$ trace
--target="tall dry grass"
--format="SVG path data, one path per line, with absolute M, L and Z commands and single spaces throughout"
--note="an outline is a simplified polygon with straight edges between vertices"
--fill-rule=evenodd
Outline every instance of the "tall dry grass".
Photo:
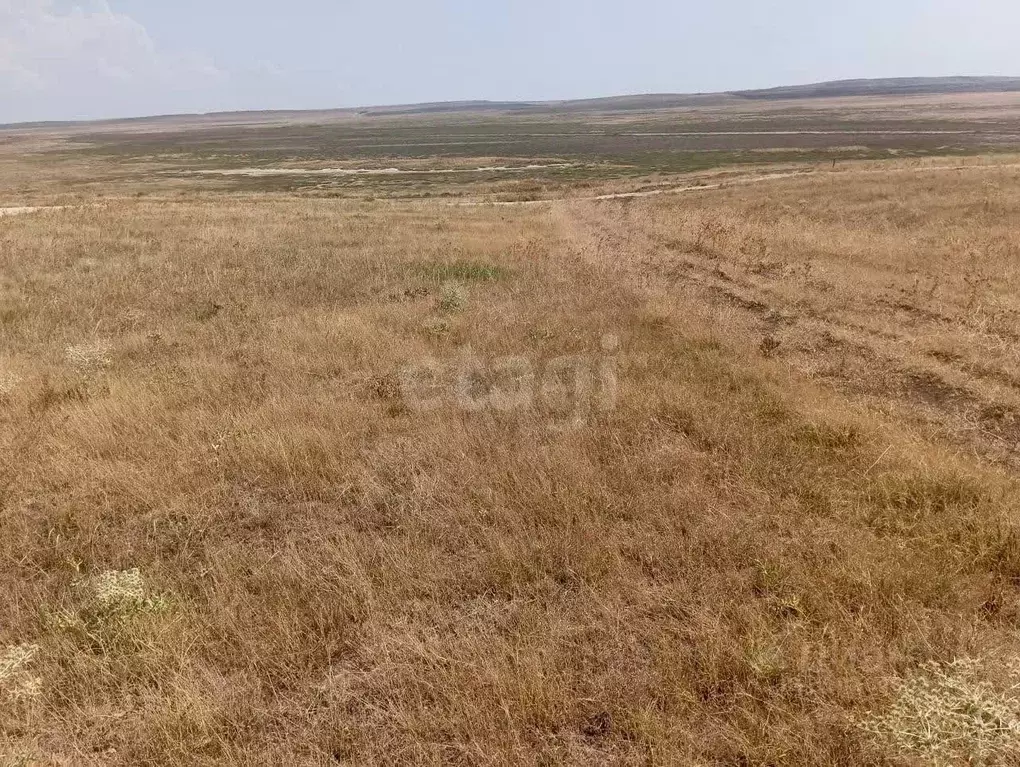
M 0 648 L 12 648 L 1 663 L 0 754 L 31 764 L 754 764 L 924 764 L 926 745 L 880 735 L 895 713 L 912 728 L 915 709 L 901 699 L 919 673 L 964 659 L 981 684 L 1001 684 L 1016 654 L 1020 567 L 1014 474 L 911 420 L 888 391 L 869 399 L 790 363 L 788 336 L 767 358 L 760 350 L 763 317 L 715 289 L 735 258 L 754 276 L 758 261 L 825 257 L 825 273 L 786 277 L 768 310 L 828 317 L 886 289 L 880 284 L 924 268 L 957 286 L 948 246 L 935 267 L 923 258 L 927 245 L 896 233 L 904 218 L 938 227 L 951 218 L 961 242 L 986 242 L 986 222 L 1017 211 L 1009 188 L 993 193 L 988 219 L 972 217 L 973 187 L 947 187 L 914 197 L 893 177 L 813 187 L 803 206 L 797 184 L 705 196 L 574 207 L 462 208 L 250 199 L 128 203 L 0 220 L 0 419 L 2 498 Z M 618 336 L 616 407 L 585 409 L 583 423 L 567 422 L 555 408 L 415 410 L 402 397 L 400 370 L 423 361 L 527 359 L 538 369 L 564 355 L 603 360 L 605 336 Z M 989 306 L 1003 296 L 997 277 L 976 288 Z M 944 326 L 950 344 L 971 327 L 955 319 Z M 1007 709 L 1013 692 L 996 688 L 986 698 Z M 994 263 L 1013 270 L 1015 253 L 1003 245 Z M 797 302 L 830 301 L 812 314 Z

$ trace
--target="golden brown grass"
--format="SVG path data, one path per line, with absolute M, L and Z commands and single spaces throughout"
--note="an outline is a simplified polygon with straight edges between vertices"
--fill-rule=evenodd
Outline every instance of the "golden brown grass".
M 838 765 L 923 763 L 927 752 L 873 732 L 903 707 L 902 690 L 919 672 L 965 660 L 982 679 L 1005 680 L 1017 653 L 1020 566 L 1014 453 L 1006 448 L 1015 409 L 1016 247 L 1009 224 L 1020 208 L 1015 170 L 989 168 L 954 174 L 852 172 L 667 198 L 498 209 L 242 198 L 134 202 L 0 219 L 0 419 L 2 496 L 0 657 L 13 659 L 0 691 L 0 755 L 29 764 L 515 764 Z M 587 408 L 576 425 L 553 405 L 502 412 L 449 406 L 419 412 L 404 402 L 400 370 L 426 360 L 525 358 L 538 368 L 565 354 L 603 360 L 603 337 L 618 335 L 616 408 Z
M 722 334 L 744 340 L 744 349 L 760 344 L 803 373 L 884 407 L 894 406 L 941 432 L 940 437 L 1015 464 L 1020 436 L 1020 335 L 1020 302 L 1013 287 L 1020 282 L 1020 247 L 1012 220 L 1019 203 L 1020 168 L 1009 163 L 954 166 L 926 162 L 918 166 L 868 164 L 769 183 L 768 187 L 736 185 L 718 192 L 689 195 L 680 203 L 662 199 L 647 205 L 576 208 L 574 217 L 608 255 L 629 252 L 629 270 L 654 275 L 660 289 L 679 293 L 727 328 Z

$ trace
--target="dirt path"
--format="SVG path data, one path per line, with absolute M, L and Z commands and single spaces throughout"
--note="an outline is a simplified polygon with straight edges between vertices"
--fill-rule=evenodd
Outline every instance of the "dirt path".
M 39 210 L 39 207 L 0 207 L 0 217 L 6 216 L 10 216 L 29 213 Z
M 457 207 L 504 206 L 532 206 L 560 202 L 585 202 L 643 198 L 699 191 L 715 190 L 731 186 L 746 185 L 813 174 L 814 170 L 786 172 L 744 177 L 736 177 L 719 182 L 661 188 L 650 190 L 606 194 L 586 197 L 574 197 L 519 201 L 501 201 L 489 202 L 477 201 L 446 203 Z
M 766 182 L 844 172 L 808 168 L 796 170 L 755 175 L 735 176 L 716 182 L 665 187 L 655 189 L 580 197 L 564 197 L 535 200 L 509 201 L 481 201 L 447 202 L 441 204 L 465 207 L 494 206 L 498 207 L 515 206 L 533 206 L 561 202 L 585 202 L 641 198 L 715 190 L 737 186 L 743 186 Z M 929 166 L 898 168 L 855 169 L 851 172 L 855 175 L 866 174 L 870 175 L 895 173 L 904 174 L 971 171 L 985 169 L 1020 169 L 1020 163 L 989 166 L 974 165 Z
M 406 175 L 438 175 L 488 173 L 513 173 L 537 170 L 562 169 L 577 167 L 575 163 L 554 163 L 552 164 L 533 164 L 518 166 L 494 166 L 443 168 L 423 168 L 419 169 L 390 167 L 386 168 L 259 168 L 205 169 L 193 171 L 188 175 L 210 175 L 258 177 L 289 176 L 379 176 Z
M 790 279 L 767 271 L 755 274 L 733 255 L 679 250 L 650 234 L 639 219 L 618 210 L 583 202 L 555 208 L 580 254 L 592 259 L 608 260 L 635 286 L 674 298 L 707 314 L 723 313 L 732 332 L 745 339 L 776 342 L 775 355 L 806 375 L 878 410 L 897 413 L 950 443 L 1000 463 L 1020 467 L 1020 380 L 976 369 L 964 359 L 934 358 L 915 345 L 919 331 L 957 322 L 955 318 L 938 315 L 882 295 L 868 295 L 852 314 L 839 310 L 827 297 L 831 284 L 806 277 L 795 276 L 797 299 L 791 300 Z
M 22 207 L 0 207 L 0 217 L 18 215 L 31 213 L 44 210 L 62 210 L 67 206 L 24 206 Z

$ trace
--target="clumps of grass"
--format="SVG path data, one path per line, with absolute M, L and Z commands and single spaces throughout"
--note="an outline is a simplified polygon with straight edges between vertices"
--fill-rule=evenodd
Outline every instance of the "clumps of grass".
M 140 571 L 136 568 L 122 571 L 108 571 L 76 580 L 72 587 L 82 596 L 76 609 L 63 611 L 56 616 L 55 622 L 58 627 L 94 641 L 100 641 L 105 631 L 125 625 L 137 617 L 167 611 L 170 605 L 168 598 L 161 594 L 151 594 Z
M 918 522 L 973 512 L 989 501 L 987 490 L 975 479 L 949 472 L 917 472 L 907 475 L 885 475 L 871 484 L 867 499 L 886 516 L 892 516 L 904 522 L 909 521 Z
M 509 276 L 508 271 L 498 266 L 481 262 L 460 260 L 448 263 L 428 264 L 421 268 L 423 276 L 438 283 L 451 282 L 492 282 L 504 279 Z
M 986 664 L 979 659 L 961 659 L 944 666 L 933 662 L 925 664 L 899 683 L 895 702 L 885 713 L 871 715 L 860 725 L 879 748 L 905 758 L 921 758 L 924 763 L 939 767 L 962 764 L 981 765 L 1016 763 L 1020 756 L 1020 699 L 1016 696 L 1020 687 L 1020 661 L 1015 661 L 1008 667 L 1004 682 L 997 686 L 987 680 Z
M 772 335 L 764 337 L 759 346 L 760 353 L 766 358 L 770 358 L 774 357 L 781 347 L 782 343 L 779 339 Z
M 209 301 L 201 304 L 195 309 L 195 317 L 198 322 L 207 322 L 220 314 L 224 307 L 218 303 Z
M 18 702 L 39 696 L 42 690 L 42 681 L 29 670 L 39 652 L 39 646 L 31 644 L 24 644 L 8 647 L 0 656 L 0 695 L 14 702 Z
M 450 313 L 456 312 L 461 310 L 468 304 L 468 295 L 464 286 L 457 283 L 448 283 L 443 286 L 437 304 L 438 309 L 443 312 Z
M 903 475 L 889 473 L 869 482 L 865 497 L 868 504 L 867 522 L 871 528 L 882 535 L 927 536 L 930 547 L 940 542 L 944 545 L 955 547 L 965 542 L 986 538 L 979 532 L 994 516 L 994 493 L 977 478 L 945 470 L 935 471 L 925 470 Z
M 108 366 L 111 362 L 110 355 L 112 348 L 110 342 L 102 340 L 76 345 L 68 345 L 65 349 L 65 359 L 76 368 L 84 372 L 95 371 Z
M 425 334 L 432 337 L 440 337 L 448 335 L 452 331 L 452 326 L 450 320 L 446 318 L 431 318 L 423 324 L 422 328 Z

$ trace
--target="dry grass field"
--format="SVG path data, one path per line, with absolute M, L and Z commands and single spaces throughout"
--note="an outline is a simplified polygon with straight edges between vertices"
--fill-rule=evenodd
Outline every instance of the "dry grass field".
M 1001 153 L 985 157 L 813 163 L 784 178 L 754 165 L 670 181 L 710 186 L 700 191 L 608 200 L 581 199 L 621 188 L 613 179 L 541 205 L 459 205 L 443 201 L 313 197 L 296 190 L 224 189 L 178 179 L 130 193 L 145 175 L 118 183 L 105 159 L 61 155 L 38 177 L 43 155 L 5 154 L 2 205 L 71 205 L 0 218 L 0 765 L 1004 765 L 1020 763 L 1020 355 L 1020 158 Z

